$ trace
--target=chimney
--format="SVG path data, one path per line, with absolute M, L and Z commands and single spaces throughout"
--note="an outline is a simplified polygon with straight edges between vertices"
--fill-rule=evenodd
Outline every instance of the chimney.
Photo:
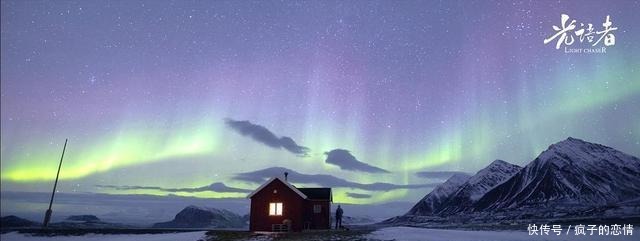
M 288 172 L 284 172 L 285 181 L 288 181 Z

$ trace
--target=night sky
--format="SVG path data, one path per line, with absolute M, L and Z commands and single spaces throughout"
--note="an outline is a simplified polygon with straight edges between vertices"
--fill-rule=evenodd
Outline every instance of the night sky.
M 1 1 L 1 169 L 2 191 L 50 192 L 65 138 L 69 138 L 58 191 L 118 194 L 180 195 L 202 197 L 243 197 L 267 176 L 279 174 L 283 167 L 294 171 L 289 180 L 302 186 L 333 185 L 335 201 L 346 203 L 376 203 L 394 201 L 415 201 L 452 172 L 474 173 L 497 158 L 524 166 L 550 145 L 570 136 L 609 146 L 640 157 L 640 3 L 636 1 L 528 1 L 513 4 L 505 1 L 320 1 L 303 2 L 285 1 Z M 581 23 L 592 23 L 599 32 L 608 14 L 615 28 L 616 45 L 607 47 L 607 54 L 569 54 L 542 41 L 555 33 L 552 25 L 560 25 L 562 12 Z M 591 47 L 578 41 L 571 47 Z M 433 171 L 433 177 L 415 174 Z

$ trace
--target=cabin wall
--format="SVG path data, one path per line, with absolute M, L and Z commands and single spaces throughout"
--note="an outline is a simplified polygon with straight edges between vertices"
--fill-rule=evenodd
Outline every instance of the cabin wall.
M 277 180 L 272 182 L 262 189 L 262 190 L 251 197 L 250 222 L 250 231 L 272 231 L 272 224 L 282 224 L 285 219 L 291 219 L 292 231 L 301 231 L 303 228 L 303 216 L 305 200 L 283 183 Z M 283 211 L 282 216 L 269 216 L 269 202 L 283 202 Z M 273 190 L 277 190 L 276 194 Z
M 310 229 L 330 229 L 331 227 L 330 211 L 331 209 L 329 200 L 307 200 L 305 204 L 305 221 L 311 223 Z M 321 213 L 314 213 L 314 205 L 321 205 Z

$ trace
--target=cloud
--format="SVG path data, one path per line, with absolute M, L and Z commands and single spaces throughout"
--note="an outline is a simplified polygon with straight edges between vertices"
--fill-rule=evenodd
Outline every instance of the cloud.
M 446 179 L 456 174 L 463 174 L 468 175 L 467 173 L 456 171 L 421 171 L 423 172 L 418 172 L 414 174 L 418 177 L 425 178 L 431 178 Z
M 108 185 L 96 185 L 97 187 L 104 188 L 109 188 L 119 190 L 156 190 L 168 192 L 189 192 L 189 193 L 210 191 L 222 193 L 248 193 L 252 191 L 252 190 L 231 187 L 227 186 L 224 183 L 219 182 L 208 185 L 200 187 L 192 188 L 166 188 L 154 186 L 132 186 L 124 185 L 126 186 Z
M 359 199 L 364 199 L 369 198 L 372 196 L 368 194 L 363 194 L 348 192 L 346 193 L 348 197 Z
M 298 145 L 292 138 L 284 136 L 280 137 L 277 136 L 272 132 L 263 126 L 252 123 L 248 121 L 238 121 L 231 119 L 227 118 L 225 121 L 226 125 L 240 134 L 244 136 L 250 137 L 254 140 L 270 147 L 278 149 L 283 148 L 292 153 L 302 156 L 307 156 L 310 150 L 306 147 Z
M 283 172 L 288 172 L 289 174 L 288 178 L 290 182 L 302 184 L 314 184 L 327 187 L 337 187 L 354 188 L 372 191 L 386 191 L 398 189 L 409 189 L 435 187 L 440 183 L 416 184 L 398 184 L 375 182 L 377 183 L 359 183 L 350 181 L 326 174 L 302 174 L 286 168 L 280 167 L 272 167 L 255 171 L 236 174 L 233 179 L 261 184 L 272 177 L 283 177 Z
M 356 159 L 348 150 L 340 149 L 335 149 L 324 153 L 328 156 L 324 162 L 335 165 L 339 167 L 344 170 L 359 171 L 371 173 L 390 173 L 389 171 L 367 164 Z

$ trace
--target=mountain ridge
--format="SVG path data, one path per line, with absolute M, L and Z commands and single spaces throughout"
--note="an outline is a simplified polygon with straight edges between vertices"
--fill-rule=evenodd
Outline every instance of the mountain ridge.
M 471 176 L 467 174 L 453 174 L 448 180 L 434 188 L 431 192 L 426 195 L 408 211 L 405 215 L 414 215 L 435 214 L 441 207 L 450 195 L 456 191 L 462 184 L 468 180 Z
M 640 197 L 640 162 L 638 158 L 600 144 L 592 143 L 571 137 L 552 145 L 529 164 L 511 179 L 490 191 L 477 203 L 475 210 L 479 211 L 495 209 L 515 208 L 528 205 L 550 204 L 550 202 L 591 206 L 601 206 L 616 203 L 633 198 Z
M 438 211 L 438 214 L 446 214 L 455 213 L 463 211 L 468 211 L 473 208 L 473 204 L 491 189 L 507 180 L 523 168 L 519 166 L 499 159 L 494 161 L 486 167 L 480 170 L 459 187 L 457 191 L 448 197 L 446 202 L 441 210 Z
M 599 207 L 626 202 L 630 200 L 640 200 L 640 159 L 607 146 L 571 137 L 551 145 L 523 168 L 500 160 L 494 161 L 458 186 L 457 190 L 449 193 L 448 197 L 434 194 L 440 189 L 440 185 L 429 193 L 408 212 L 403 216 L 445 216 L 458 214 L 501 211 L 506 212 L 524 209 L 533 210 L 537 208 L 552 208 L 556 205 L 563 205 L 573 207 Z M 416 208 L 431 196 L 437 196 L 439 210 L 420 209 Z M 481 183 L 487 176 L 491 177 L 494 171 L 497 178 L 488 178 L 489 182 Z M 477 191 L 473 189 L 474 185 L 478 185 Z

